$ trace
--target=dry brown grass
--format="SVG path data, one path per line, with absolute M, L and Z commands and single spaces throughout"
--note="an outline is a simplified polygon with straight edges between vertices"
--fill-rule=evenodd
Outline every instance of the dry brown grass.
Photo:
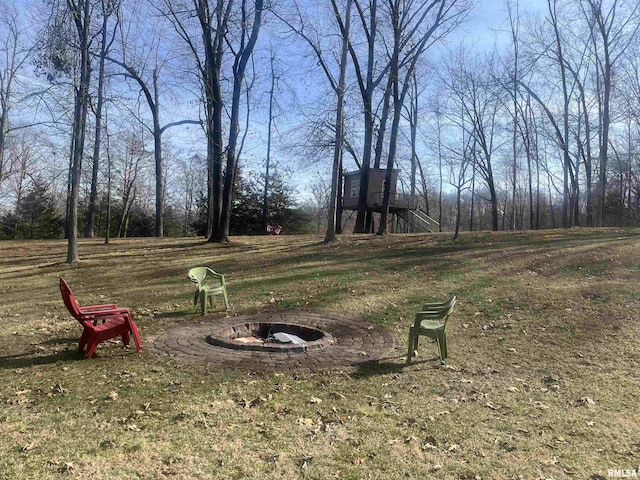
M 81 264 L 66 265 L 64 242 L 1 242 L 0 250 L 0 478 L 326 478 L 422 478 L 463 479 L 606 478 L 608 468 L 638 469 L 640 454 L 640 378 L 639 373 L 640 231 L 574 229 L 519 233 L 473 233 L 453 242 L 448 235 L 346 236 L 334 245 L 323 245 L 320 238 L 310 236 L 235 238 L 228 246 L 210 245 L 194 239 L 117 239 L 108 247 L 100 241 L 80 241 Z M 63 309 L 56 278 L 63 275 L 83 304 L 112 301 L 132 308 L 146 344 L 173 325 L 199 321 L 191 312 L 191 287 L 185 276 L 189 267 L 207 263 L 228 276 L 232 315 L 275 309 L 300 309 L 345 313 L 385 325 L 396 337 L 400 347 L 379 364 L 317 372 L 254 373 L 222 370 L 189 361 L 120 349 L 116 342 L 100 345 L 97 358 L 85 362 L 74 351 L 80 328 Z M 438 365 L 435 348 L 424 341 L 417 362 L 403 366 L 408 325 L 420 303 L 454 294 L 461 300 L 449 328 L 450 359 L 446 368 Z M 248 409 L 246 400 L 264 397 Z

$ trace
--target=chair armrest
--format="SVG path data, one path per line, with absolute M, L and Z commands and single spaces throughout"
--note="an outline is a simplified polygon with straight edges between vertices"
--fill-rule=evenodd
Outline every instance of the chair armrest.
M 446 310 L 442 310 L 437 312 L 429 312 L 421 311 L 416 313 L 415 324 L 419 324 L 423 320 L 443 320 L 446 316 Z
M 82 320 L 94 322 L 103 319 L 107 319 L 110 317 L 124 316 L 130 318 L 131 318 L 131 314 L 128 308 L 116 308 L 114 309 L 101 311 L 87 312 L 83 312 L 81 315 Z
M 81 312 L 90 312 L 100 310 L 112 310 L 117 308 L 117 304 L 105 304 L 103 305 L 94 305 L 90 306 L 80 307 Z
M 201 289 L 205 289 L 205 287 L 212 288 L 218 288 L 226 286 L 226 280 L 224 275 L 216 273 L 214 274 L 209 274 L 207 278 L 202 282 Z M 211 282 L 209 283 L 209 279 Z
M 215 272 L 208 272 L 207 277 L 206 275 L 205 281 L 209 279 L 215 279 L 219 281 L 224 282 L 225 281 L 225 277 L 224 274 L 222 274 Z

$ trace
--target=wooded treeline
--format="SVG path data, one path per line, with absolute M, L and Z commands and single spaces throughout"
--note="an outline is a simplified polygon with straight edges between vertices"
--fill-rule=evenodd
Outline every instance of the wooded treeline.
M 66 237 L 69 240 L 68 262 L 78 261 L 77 237 L 204 234 L 212 242 L 226 241 L 230 233 L 264 233 L 266 224 L 287 218 L 298 226 L 288 231 L 326 230 L 327 241 L 342 232 L 345 219 L 340 204 L 342 172 L 360 169 L 359 208 L 350 221 L 356 233 L 387 232 L 392 169 L 400 169 L 399 192 L 421 196 L 423 207 L 446 231 L 632 225 L 640 222 L 640 8 L 635 0 L 547 0 L 544 9 L 523 11 L 516 0 L 483 5 L 504 19 L 494 36 L 487 27 L 478 25 L 477 8 L 469 0 L 49 0 L 20 13 L 15 4 L 0 0 L 0 230 L 5 238 Z M 366 212 L 369 168 L 387 168 L 381 216 Z M 308 193 L 305 208 L 295 210 L 294 187 L 306 175 Z M 483 42 L 469 42 L 464 31 L 487 29 Z M 300 172 L 320 171 L 310 185 L 307 175 Z M 283 172 L 295 172 L 288 185 Z

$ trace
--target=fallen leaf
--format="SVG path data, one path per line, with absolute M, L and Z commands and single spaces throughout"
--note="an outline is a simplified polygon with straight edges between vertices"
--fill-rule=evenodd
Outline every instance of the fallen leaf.
M 312 456 L 305 456 L 300 459 L 300 466 L 303 470 L 304 469 L 308 468 L 308 465 L 313 461 L 314 457 Z
M 109 400 L 110 398 L 113 402 L 114 401 L 118 399 L 118 393 L 114 391 L 112 391 L 108 394 Z
M 486 405 L 489 408 L 493 410 L 499 410 L 503 407 L 501 405 L 497 405 L 490 403 L 492 402 L 487 402 Z
M 35 442 L 28 443 L 24 445 L 21 447 L 21 451 L 26 453 L 36 448 L 37 447 L 37 443 L 34 441 Z
M 249 402 L 249 407 L 254 407 L 269 400 L 271 400 L 272 396 L 273 395 L 269 394 L 266 396 L 260 395 Z
M 315 421 L 311 418 L 305 417 L 307 418 L 301 418 L 297 421 L 302 425 L 307 426 L 313 426 L 314 422 Z
M 64 388 L 61 384 L 56 384 L 53 389 L 53 393 L 59 394 L 63 394 L 68 392 L 68 389 Z
M 309 401 L 309 403 L 316 404 L 322 403 L 322 399 L 321 399 L 317 397 L 312 396 Z

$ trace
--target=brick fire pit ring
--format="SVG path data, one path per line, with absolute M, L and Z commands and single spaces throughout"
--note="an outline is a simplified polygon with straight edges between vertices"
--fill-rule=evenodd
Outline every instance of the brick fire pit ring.
M 180 325 L 171 329 L 163 336 L 154 340 L 151 350 L 155 353 L 180 357 L 196 361 L 201 361 L 225 368 L 236 368 L 248 370 L 286 370 L 298 368 L 318 369 L 361 364 L 381 360 L 387 351 L 395 347 L 394 338 L 388 331 L 379 325 L 339 314 L 307 312 L 272 312 L 266 313 L 223 318 L 209 317 L 194 323 Z M 238 330 L 247 330 L 247 326 L 260 324 L 291 325 L 324 333 L 325 340 L 311 348 L 304 349 L 292 347 L 265 349 L 241 349 L 231 343 L 231 339 L 238 336 Z M 217 338 L 227 338 L 220 343 L 212 339 Z M 315 341 L 312 335 L 310 340 Z

